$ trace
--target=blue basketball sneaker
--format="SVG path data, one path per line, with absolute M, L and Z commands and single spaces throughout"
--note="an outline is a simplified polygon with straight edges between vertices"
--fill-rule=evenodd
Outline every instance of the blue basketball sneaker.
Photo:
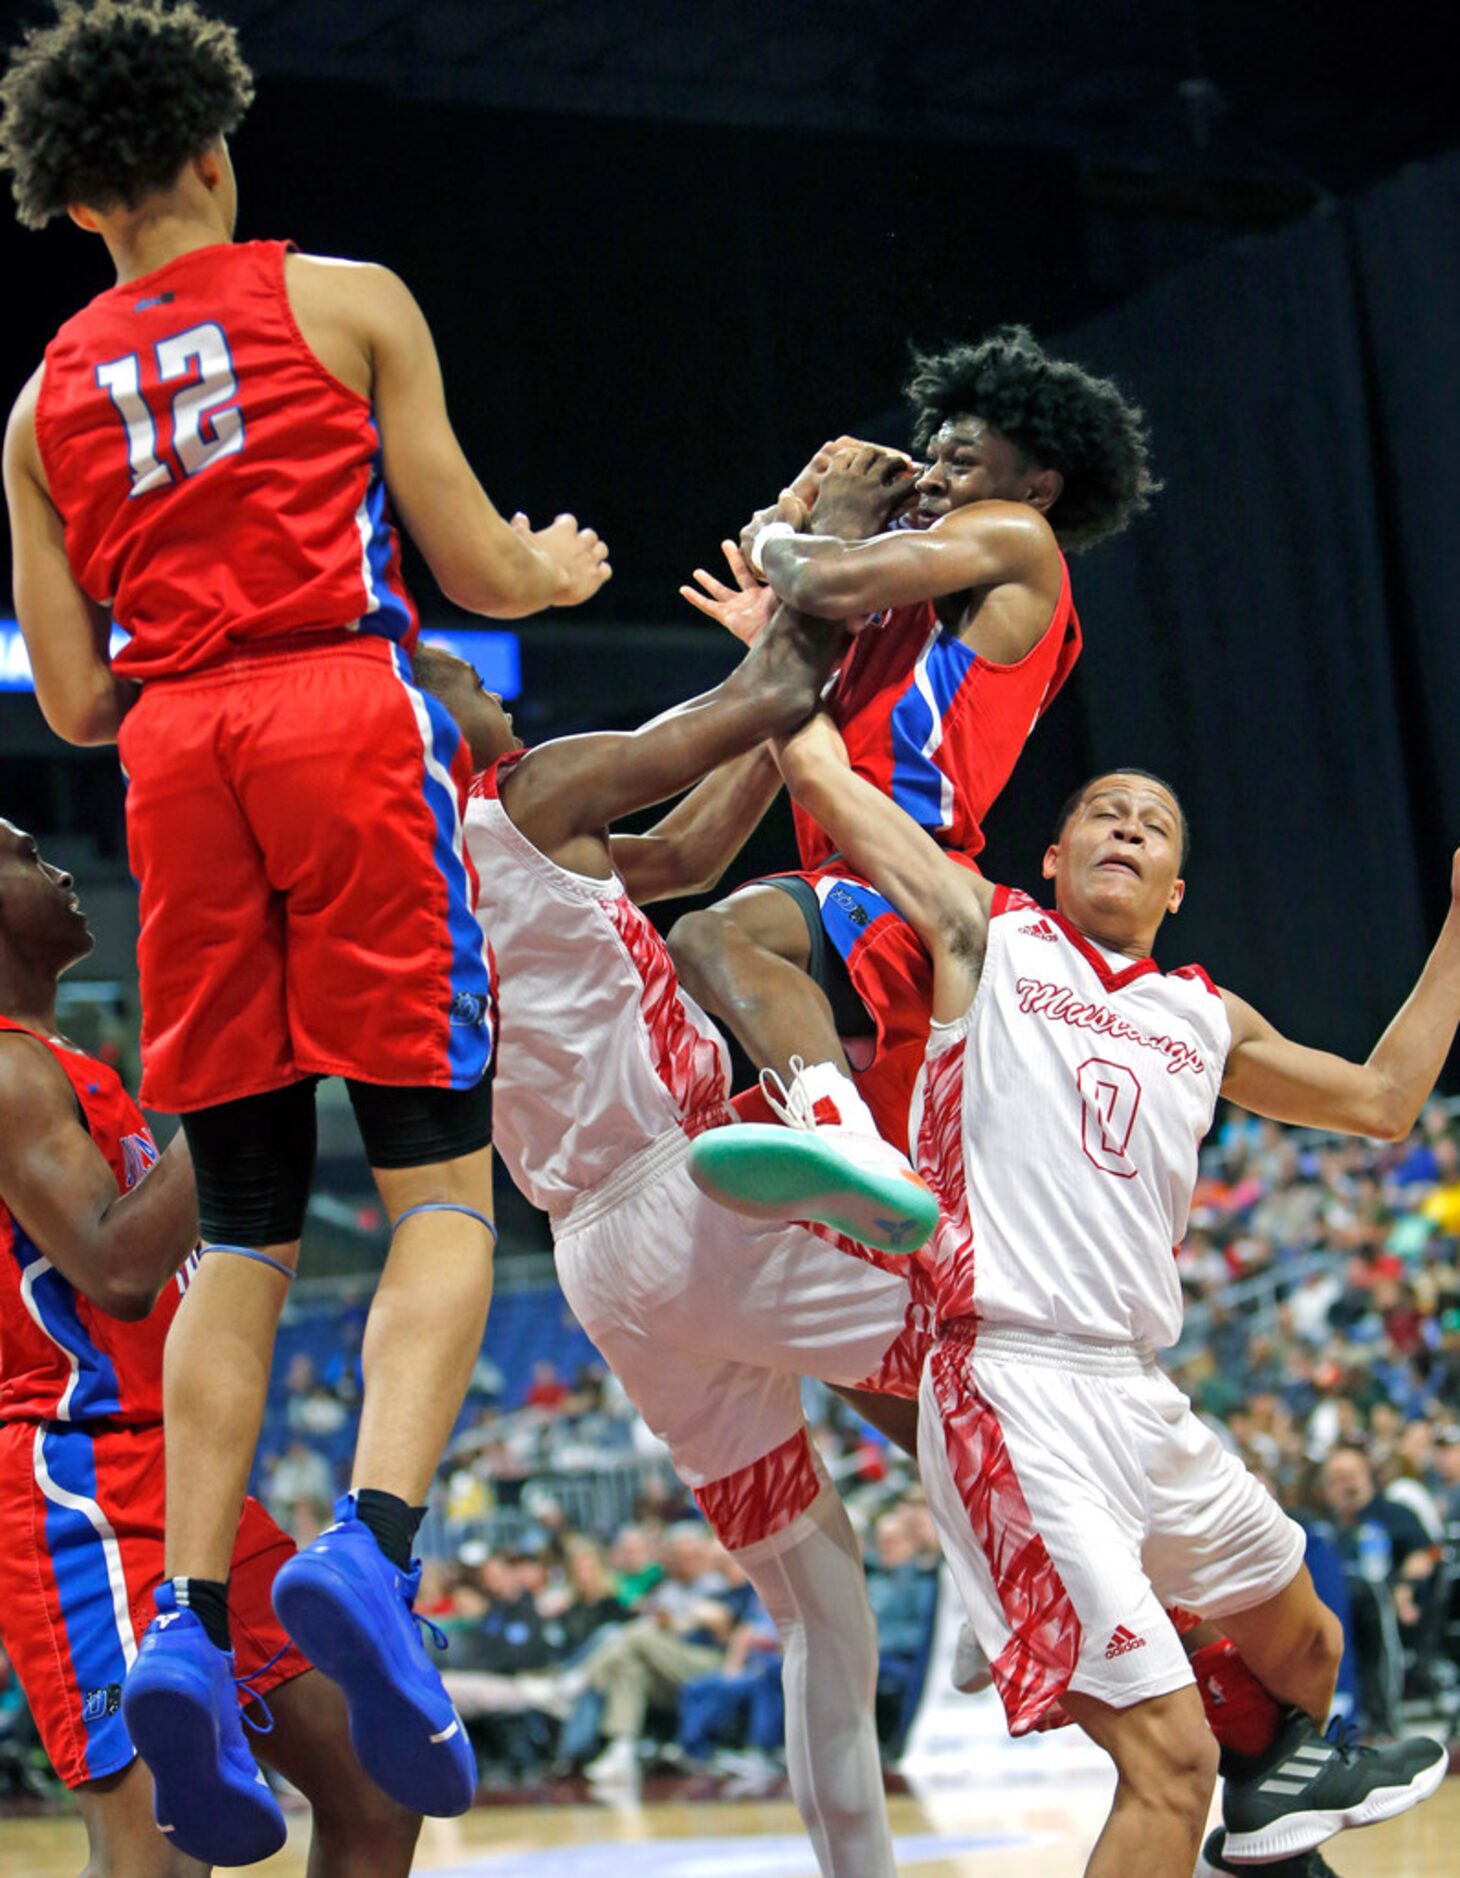
M 300 1650 L 341 1688 L 347 1703 L 352 1741 L 363 1768 L 385 1793 L 410 1810 L 437 1817 L 457 1816 L 471 1808 L 477 1786 L 475 1761 L 465 1730 L 435 1668 L 427 1661 L 412 1606 L 420 1584 L 420 1562 L 404 1573 L 386 1559 L 370 1530 L 354 1516 L 354 1496 L 345 1494 L 335 1505 L 336 1523 L 279 1570 L 273 1589 L 274 1610 Z
M 236 1866 L 257 1862 L 277 1852 L 287 1840 L 284 1817 L 247 1745 L 237 1702 L 232 1655 L 216 1648 L 194 1613 L 178 1607 L 173 1585 L 166 1581 L 153 1592 L 158 1613 L 144 1634 L 137 1658 L 124 1682 L 120 1706 L 131 1740 L 152 1773 L 155 1787 L 154 1812 L 158 1827 L 180 1851 L 209 1865 Z

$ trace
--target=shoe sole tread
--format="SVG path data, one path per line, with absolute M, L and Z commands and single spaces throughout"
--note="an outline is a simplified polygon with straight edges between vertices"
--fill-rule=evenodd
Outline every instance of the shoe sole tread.
M 741 1124 L 698 1137 L 690 1161 L 691 1177 L 704 1193 L 742 1215 L 766 1220 L 809 1219 L 886 1253 L 909 1254 L 925 1243 L 937 1224 L 938 1206 L 932 1194 L 899 1173 L 885 1174 L 859 1168 L 812 1136 L 765 1124 Z M 888 1220 L 906 1222 L 891 1233 L 887 1230 Z

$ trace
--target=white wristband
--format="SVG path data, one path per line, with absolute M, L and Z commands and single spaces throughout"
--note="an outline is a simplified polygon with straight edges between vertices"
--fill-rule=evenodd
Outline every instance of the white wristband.
M 771 539 L 792 537 L 800 532 L 790 522 L 776 519 L 763 525 L 754 536 L 750 546 L 748 558 L 755 573 L 764 579 L 764 571 L 761 558 L 764 546 Z

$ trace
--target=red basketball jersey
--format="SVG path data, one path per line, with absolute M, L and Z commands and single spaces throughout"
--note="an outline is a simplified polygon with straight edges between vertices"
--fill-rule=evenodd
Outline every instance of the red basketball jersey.
M 195 670 L 281 638 L 354 627 L 413 645 L 417 617 L 400 575 L 398 541 L 387 515 L 380 442 L 369 401 L 334 379 L 306 344 L 294 321 L 285 289 L 285 242 L 208 245 L 102 294 L 64 324 L 46 351 L 35 429 L 50 492 L 64 522 L 67 555 L 78 583 L 132 638 L 114 660 L 115 670 L 137 680 Z
M 828 705 L 846 743 L 852 768 L 900 805 L 943 846 L 974 856 L 984 847 L 982 822 L 1007 781 L 1035 724 L 1067 679 L 1081 651 L 1081 632 L 1072 601 L 1067 564 L 1063 565 L 1062 587 L 1048 628 L 1022 660 L 1005 666 L 982 657 L 939 621 L 932 602 L 892 609 L 866 626 L 853 641 L 829 689 Z M 834 844 L 811 818 L 796 808 L 796 827 L 803 868 L 820 869 L 834 853 Z
M 162 1411 L 162 1359 L 164 1340 L 187 1280 L 187 1268 L 166 1288 L 150 1315 L 142 1322 L 124 1322 L 109 1316 L 75 1290 L 44 1255 L 0 1195 L 0 1420 L 84 1424 L 103 1419 L 133 1426 L 161 1421 Z M 69 1080 L 89 1134 L 106 1160 L 122 1192 L 134 1187 L 156 1161 L 158 1149 L 140 1112 L 112 1069 L 52 1037 L 40 1037 Z M 13 1020 L 0 1016 L 0 1031 L 37 1035 Z

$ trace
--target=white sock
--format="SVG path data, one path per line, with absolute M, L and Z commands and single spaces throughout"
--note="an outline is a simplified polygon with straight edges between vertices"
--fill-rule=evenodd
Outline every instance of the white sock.
M 840 1125 L 860 1133 L 878 1136 L 878 1131 L 870 1110 L 851 1079 L 833 1063 L 825 1061 L 803 1067 L 795 1079 L 813 1106 L 819 1099 L 828 1098 L 838 1111 Z
M 896 1878 L 873 1710 L 878 1661 L 876 1628 L 868 1602 L 861 1554 L 844 1508 L 829 1484 L 786 1532 L 735 1553 L 780 1632 L 784 1653 L 783 1679 L 789 1781 L 824 1878 Z

